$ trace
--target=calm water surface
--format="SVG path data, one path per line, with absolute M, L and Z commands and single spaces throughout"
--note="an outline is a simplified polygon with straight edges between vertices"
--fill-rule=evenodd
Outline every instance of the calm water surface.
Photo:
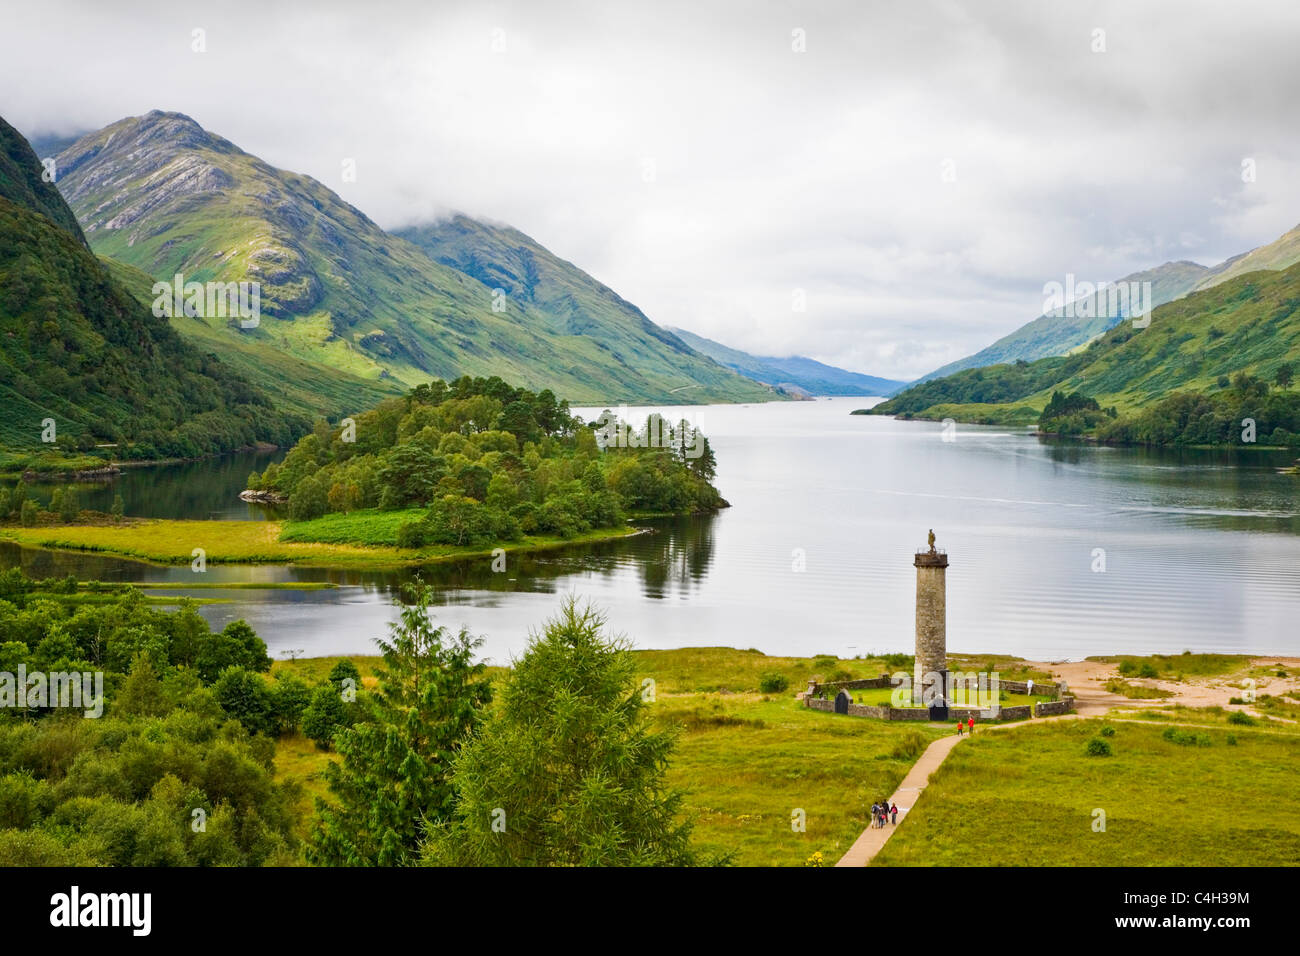
M 711 439 L 719 462 L 718 486 L 733 506 L 715 517 L 647 523 L 652 533 L 614 543 L 511 559 L 506 574 L 492 574 L 488 560 L 424 568 L 423 575 L 438 586 L 441 622 L 483 635 L 486 655 L 499 662 L 518 652 L 566 593 L 575 593 L 605 608 L 612 626 L 644 648 L 723 644 L 784 654 L 910 651 L 913 641 L 914 553 L 931 527 L 948 553 L 948 647 L 1056 659 L 1115 652 L 1177 652 L 1187 649 L 1300 654 L 1300 480 L 1277 473 L 1289 456 L 1268 453 L 1164 452 L 1054 444 L 1004 429 L 959 426 L 954 442 L 943 442 L 939 425 L 847 414 L 869 402 L 850 397 L 812 402 L 664 410 L 692 417 Z M 193 592 L 233 600 L 201 610 L 214 625 L 246 617 L 275 654 L 367 653 L 394 615 L 389 601 L 405 575 L 275 567 L 210 567 L 202 581 L 332 581 L 342 586 L 328 591 Z M 243 454 L 210 463 L 135 471 L 97 493 L 108 501 L 120 490 L 132 515 L 261 520 L 263 510 L 237 501 L 247 473 L 273 459 Z M 200 577 L 185 568 L 157 568 L 126 561 L 2 546 L 0 564 L 22 563 L 31 574 L 174 582 L 180 588 Z

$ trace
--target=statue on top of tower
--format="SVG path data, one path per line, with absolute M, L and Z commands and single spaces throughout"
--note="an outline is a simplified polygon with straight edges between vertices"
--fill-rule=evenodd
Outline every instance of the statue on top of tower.
M 928 535 L 928 543 L 930 552 L 934 553 L 936 549 L 935 545 L 936 539 L 932 528 L 930 529 Z

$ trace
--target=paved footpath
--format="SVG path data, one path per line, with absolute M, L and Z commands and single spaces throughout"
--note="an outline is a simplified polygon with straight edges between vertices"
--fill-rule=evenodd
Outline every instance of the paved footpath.
M 865 867 L 886 843 L 895 830 L 905 822 L 907 814 L 913 807 L 928 783 L 929 778 L 958 743 L 969 738 L 970 734 L 956 735 L 955 728 L 953 733 L 932 742 L 913 766 L 890 799 L 891 805 L 896 804 L 899 809 L 898 825 L 888 823 L 882 828 L 867 827 L 835 865 L 839 867 Z M 1073 714 L 1056 717 L 1042 717 L 1002 724 L 986 724 L 977 728 L 979 734 L 1051 720 L 1078 718 Z

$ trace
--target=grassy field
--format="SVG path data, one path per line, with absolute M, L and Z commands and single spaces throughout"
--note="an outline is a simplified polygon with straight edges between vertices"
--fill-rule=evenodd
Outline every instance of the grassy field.
M 870 705 L 880 705 L 892 702 L 893 688 L 850 690 L 855 703 Z M 1024 695 L 1002 691 L 1000 701 L 1000 707 L 1009 707 L 1053 700 L 1049 695 Z M 955 692 L 952 704 L 959 707 L 972 706 L 984 706 L 984 702 L 979 698 L 977 690 L 972 689 L 968 692 L 962 687 Z M 900 707 L 910 707 L 910 694 L 904 690 Z
M 1042 721 L 978 737 L 957 747 L 933 776 L 923 798 L 872 865 L 946 865 L 1241 866 L 1300 865 L 1300 791 L 1295 787 L 1294 766 L 1300 755 L 1300 739 L 1250 726 L 1207 727 L 1208 746 L 1186 745 L 1165 739 L 1162 726 L 1110 721 L 1112 756 L 1086 756 L 1085 748 L 1107 722 L 1102 720 Z M 1105 812 L 1105 833 L 1093 830 L 1096 809 Z
M 190 564 L 194 548 L 203 548 L 208 564 L 232 564 L 281 563 L 314 566 L 379 569 L 480 556 L 490 556 L 493 548 L 433 546 L 416 550 L 338 540 L 303 540 L 311 534 L 298 526 L 293 540 L 282 533 L 286 527 L 280 522 L 254 522 L 187 520 L 133 520 L 120 525 L 67 525 L 28 528 L 13 526 L 0 527 L 0 538 L 35 547 L 105 553 L 162 564 Z M 636 528 L 626 526 L 610 529 L 601 529 L 567 539 L 551 536 L 530 536 L 500 545 L 507 552 L 540 551 L 572 544 L 613 539 L 638 533 Z M 343 538 L 337 526 L 326 537 Z
M 1300 724 L 1277 721 L 1238 723 L 1222 708 L 1174 708 L 1168 712 L 1126 711 L 1115 720 L 1039 720 L 1023 727 L 982 734 L 958 747 L 936 774 L 919 806 L 877 859 L 879 864 L 1018 865 L 1271 865 L 1300 863 L 1300 795 L 1292 785 L 1294 761 L 1300 756 Z M 923 749 L 954 726 L 852 719 L 808 710 L 792 698 L 807 682 L 837 672 L 865 678 L 889 669 L 883 657 L 860 659 L 769 657 L 757 651 L 713 647 L 635 652 L 639 681 L 654 680 L 654 719 L 681 732 L 669 771 L 670 784 L 686 791 L 685 814 L 694 822 L 696 844 L 708 854 L 728 854 L 737 865 L 802 866 L 817 853 L 831 866 L 867 825 L 865 807 L 892 794 Z M 328 797 L 323 771 L 331 757 L 300 736 L 281 739 L 275 763 L 280 776 L 303 784 L 303 832 L 310 824 L 315 796 Z M 309 682 L 323 681 L 339 657 L 276 661 L 271 673 L 293 673 Z M 1166 724 L 1196 723 L 1211 745 L 1187 746 L 1163 739 L 1161 724 L 1133 723 L 1148 717 Z M 1087 757 L 1083 749 L 1107 722 L 1114 730 L 1111 757 Z M 786 691 L 760 694 L 759 681 L 775 673 L 787 679 Z M 1300 714 L 1300 699 L 1274 698 L 1279 718 Z M 1207 824 L 1206 807 L 1237 807 L 1236 817 Z M 376 657 L 351 657 L 371 689 Z M 1106 810 L 1107 833 L 1092 832 L 1093 808 Z M 792 814 L 802 810 L 805 831 L 792 829 Z
M 1294 716 L 1287 716 L 1284 710 L 1294 705 L 1300 715 L 1300 702 L 1277 698 L 1261 697 L 1255 708 L 1267 716 L 1259 718 L 1217 706 L 1201 707 L 1189 707 L 1177 704 L 1158 710 L 1119 708 L 1112 709 L 1107 716 L 1121 720 L 1133 720 L 1156 721 L 1169 724 L 1192 724 L 1218 727 L 1235 732 L 1243 720 L 1252 722 L 1246 725 L 1276 733 L 1300 735 L 1300 722 L 1294 722 Z M 1275 715 L 1270 708 L 1284 709 Z M 1270 719 L 1275 716 L 1280 719 Z
M 683 650 L 635 652 L 640 677 L 655 681 L 654 717 L 663 725 L 682 729 L 669 774 L 671 784 L 686 791 L 685 811 L 695 825 L 695 840 L 706 853 L 731 854 L 736 865 L 802 865 L 817 851 L 832 865 L 868 823 L 866 810 L 874 800 L 891 795 L 925 745 L 952 730 L 952 726 L 913 725 L 837 717 L 803 708 L 792 695 L 819 671 L 812 658 L 780 658 L 728 648 L 696 648 Z M 296 736 L 280 741 L 275 765 L 282 778 L 298 780 L 304 787 L 303 814 L 309 817 L 315 796 L 328 797 L 322 773 L 332 756 L 317 750 L 311 742 Z M 277 661 L 272 671 L 293 673 L 309 681 L 323 681 L 338 657 Z M 763 696 L 757 689 L 761 674 L 779 672 L 791 680 L 786 692 Z M 884 668 L 880 660 L 838 660 L 835 666 L 871 677 Z M 374 657 L 351 657 L 363 676 L 363 685 L 373 686 Z M 807 828 L 801 833 L 791 828 L 792 814 L 802 809 Z
M 1124 655 L 1096 656 L 1086 659 L 1119 665 L 1122 673 L 1130 673 L 1134 676 L 1153 676 L 1165 680 L 1182 680 L 1188 677 L 1212 677 L 1245 674 L 1250 668 L 1251 656 L 1243 655 L 1211 654 L 1186 652 L 1178 655 L 1152 655 L 1146 656 Z M 1155 673 L 1139 674 L 1144 665 L 1148 665 Z

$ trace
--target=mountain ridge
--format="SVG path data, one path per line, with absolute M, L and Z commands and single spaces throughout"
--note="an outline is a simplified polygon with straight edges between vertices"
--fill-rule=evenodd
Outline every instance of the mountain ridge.
M 95 251 L 165 281 L 177 273 L 198 282 L 247 280 L 260 282 L 263 318 L 255 330 L 229 322 L 211 327 L 205 345 L 228 355 L 250 340 L 304 361 L 400 389 L 435 378 L 493 374 L 532 389 L 549 388 L 573 402 L 674 401 L 674 393 L 691 387 L 694 400 L 765 400 L 774 394 L 690 349 L 636 310 L 638 321 L 613 321 L 604 313 L 599 324 L 577 331 L 557 328 L 557 319 L 534 302 L 500 297 L 478 278 L 440 262 L 406 239 L 384 231 L 363 213 L 313 178 L 275 168 L 181 114 L 154 111 L 141 117 L 127 117 L 83 138 L 58 155 L 59 183 Z
M 765 384 L 783 388 L 794 387 L 810 395 L 837 396 L 890 396 L 910 383 L 848 371 L 803 356 L 777 357 L 752 355 L 682 329 L 671 330 L 692 347 L 739 372 Z

